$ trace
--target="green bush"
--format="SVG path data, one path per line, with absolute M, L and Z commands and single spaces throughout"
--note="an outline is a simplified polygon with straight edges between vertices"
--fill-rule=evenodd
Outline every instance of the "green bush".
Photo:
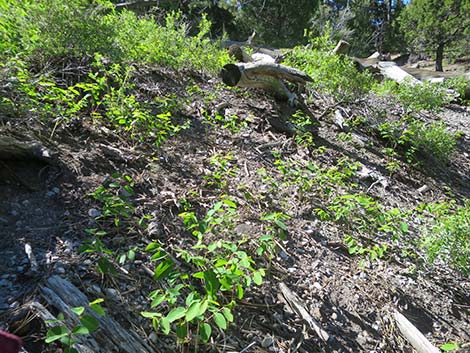
M 453 95 L 449 94 L 447 90 L 447 87 L 442 84 L 431 83 L 426 81 L 422 84 L 413 84 L 410 82 L 405 82 L 399 85 L 397 82 L 389 80 L 384 80 L 384 81 L 375 85 L 373 89 L 379 96 L 390 96 L 394 97 L 406 108 L 411 111 L 422 111 L 420 110 L 436 111 L 440 110 L 444 105 L 449 103 L 453 99 Z
M 422 245 L 426 252 L 426 254 L 431 263 L 438 259 L 445 261 L 462 272 L 463 274 L 470 275 L 470 200 L 467 200 L 463 206 L 456 207 L 452 204 L 439 204 L 427 205 L 424 209 L 432 214 L 434 218 L 434 222 L 430 225 L 426 222 L 426 227 L 423 229 L 424 233 L 422 240 Z
M 293 48 L 286 60 L 286 64 L 295 67 L 308 73 L 315 81 L 310 85 L 313 89 L 318 90 L 324 93 L 333 95 L 336 99 L 346 101 L 353 100 L 366 93 L 371 89 L 373 82 L 371 74 L 367 72 L 359 72 L 351 59 L 342 55 L 336 55 L 331 53 L 332 45 L 326 37 L 319 37 L 311 40 L 311 48 L 301 46 Z
M 443 122 L 434 122 L 428 125 L 418 121 L 415 121 L 410 124 L 411 138 L 411 142 L 415 150 L 422 152 L 436 162 L 444 164 L 447 163 L 454 153 L 456 146 L 456 140 L 455 136 L 449 133 L 446 126 Z
M 93 57 L 96 52 L 115 62 L 128 62 L 155 63 L 176 68 L 187 68 L 215 72 L 228 61 L 228 53 L 218 48 L 218 44 L 210 41 L 207 37 L 211 24 L 204 18 L 200 21 L 198 34 L 192 38 L 187 35 L 187 28 L 178 13 L 167 14 L 165 25 L 159 25 L 152 16 L 140 18 L 130 11 L 124 10 L 116 12 L 111 2 L 107 0 L 95 0 L 92 4 L 87 0 L 46 0 L 37 2 L 6 0 L 0 3 L 1 10 L 0 21 L 0 59 L 6 60 L 14 55 L 21 54 L 36 63 L 44 64 L 49 61 L 64 57 Z

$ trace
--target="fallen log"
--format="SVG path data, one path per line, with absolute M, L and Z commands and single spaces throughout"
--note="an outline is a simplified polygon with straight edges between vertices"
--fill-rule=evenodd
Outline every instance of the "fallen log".
M 148 353 L 156 351 L 147 344 L 143 338 L 138 336 L 135 332 L 125 329 L 116 321 L 112 317 L 112 311 L 103 317 L 99 316 L 88 310 L 87 313 L 95 317 L 100 323 L 99 329 L 88 336 L 86 341 L 82 342 L 82 349 L 90 349 L 82 353 L 112 352 L 133 353 Z M 71 309 L 78 306 L 88 307 L 89 303 L 88 297 L 70 282 L 58 276 L 52 276 L 47 280 L 46 285 L 41 288 L 42 295 L 48 304 L 64 314 L 67 321 L 77 324 L 77 317 Z
M 439 353 L 440 351 L 438 348 L 431 344 L 427 338 L 402 314 L 395 310 L 394 315 L 395 320 L 399 329 L 402 334 L 408 341 L 418 353 Z

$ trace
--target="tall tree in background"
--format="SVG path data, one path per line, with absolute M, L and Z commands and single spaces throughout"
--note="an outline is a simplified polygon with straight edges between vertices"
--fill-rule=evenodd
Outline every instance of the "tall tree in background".
M 406 38 L 412 49 L 426 51 L 431 50 L 435 52 L 436 57 L 436 71 L 443 71 L 443 64 L 444 51 L 446 47 L 460 40 L 466 36 L 470 40 L 470 0 L 412 0 L 405 8 L 400 19 L 400 23 Z
M 253 0 L 249 1 L 241 1 L 239 4 L 238 25 L 242 28 L 245 39 L 254 29 L 257 33 L 256 40 L 260 41 L 267 45 L 280 47 L 285 46 L 289 47 L 304 42 L 304 29 L 310 27 L 310 20 L 318 6 L 318 0 Z
M 319 10 L 312 20 L 313 28 L 313 32 L 322 35 L 328 32 L 334 41 L 341 39 L 351 42 L 353 54 L 360 56 L 367 56 L 375 51 L 384 52 L 401 51 L 403 40 L 398 29 L 397 19 L 404 6 L 402 0 L 323 0 Z

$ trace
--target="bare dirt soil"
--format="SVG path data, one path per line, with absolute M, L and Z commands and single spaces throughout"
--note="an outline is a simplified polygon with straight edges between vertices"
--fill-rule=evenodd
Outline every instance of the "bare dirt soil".
M 252 288 L 237 308 L 235 320 L 226 333 L 216 333 L 212 344 L 199 350 L 218 352 L 241 351 L 255 341 L 248 352 L 412 352 L 410 345 L 402 338 L 392 317 L 393 310 L 399 310 L 436 346 L 451 341 L 470 342 L 470 280 L 446 265 L 426 266 L 419 254 L 413 259 L 392 248 L 384 260 L 370 261 L 349 255 L 343 242 L 344 230 L 341 225 L 321 222 L 314 212 L 322 200 L 302 199 L 296 185 L 290 184 L 273 191 L 268 189 L 257 171 L 264 169 L 279 178 L 273 182 L 283 183 L 272 152 L 296 162 L 316 161 L 325 167 L 335 166 L 344 156 L 360 164 L 360 170 L 369 172 L 353 178 L 358 188 L 388 207 L 412 209 L 420 203 L 454 198 L 461 201 L 470 198 L 470 109 L 453 104 L 438 114 L 420 114 L 423 121 L 443 120 L 452 131 L 462 131 L 456 154 L 448 165 L 439 167 L 431 161 L 417 169 L 404 163 L 392 174 L 384 168 L 389 158 L 382 153 L 383 142 L 360 127 L 343 131 L 334 121 L 337 109 L 348 122 L 360 116 L 375 117 L 380 109 L 395 118 L 404 112 L 388 102 L 372 100 L 338 104 L 327 97 L 317 95 L 309 107 L 313 114 L 322 118 L 311 148 L 296 144 L 294 138 L 274 127 L 273 119 L 282 125 L 292 112 L 291 108 L 259 92 L 246 93 L 214 88 L 218 80 L 195 76 L 188 80 L 173 72 L 161 72 L 153 77 L 151 71 L 137 74 L 137 95 L 155 96 L 172 93 L 184 96 L 188 85 L 198 84 L 203 92 L 180 110 L 181 117 L 190 121 L 189 128 L 172 137 L 160 148 L 144 144 L 132 146 L 111 130 L 84 123 L 56 130 L 52 137 L 50 128 L 36 122 L 2 118 L 0 137 L 10 136 L 37 142 L 51 153 L 47 159 L 0 160 L 0 326 L 15 332 L 25 340 L 25 350 L 31 353 L 59 352 L 57 346 L 43 344 L 45 330 L 43 324 L 21 309 L 34 300 L 42 301 L 38 289 L 50 275 L 57 274 L 71 281 L 92 299 L 104 296 L 108 314 L 136 332 L 159 352 L 178 351 L 172 342 L 159 333 L 155 339 L 150 322 L 138 313 L 148 307 L 147 295 L 156 287 L 142 265 L 153 268 L 148 254 L 138 251 L 137 260 L 124 266 L 126 271 L 111 277 L 98 275 L 92 258 L 77 250 L 89 236 L 84 230 L 97 224 L 92 210 L 100 205 L 87 195 L 108 180 L 113 172 L 132 176 L 137 194 L 132 200 L 140 213 L 153 215 L 147 230 L 125 237 L 116 235 L 106 240 L 106 245 L 116 251 L 145 247 L 152 239 L 158 239 L 169 248 L 194 243 L 177 215 L 184 210 L 180 200 L 186 200 L 204 212 L 223 194 L 231 195 L 237 202 L 240 215 L 237 226 L 240 233 L 249 237 L 261 234 L 264 230 L 259 218 L 264 212 L 280 210 L 289 214 L 287 239 L 283 241 L 262 286 Z M 280 299 L 279 282 L 284 283 L 301 298 L 307 310 L 330 336 L 330 341 L 324 343 Z M 218 190 L 204 178 L 211 171 L 210 156 L 217 154 L 234 156 L 230 164 L 237 167 L 236 177 L 227 179 L 227 185 Z M 229 115 L 236 114 L 244 124 L 238 131 L 207 124 L 202 110 Z M 24 248 L 29 243 L 39 266 L 33 270 Z M 410 224 L 410 238 L 416 237 L 417 224 Z M 217 93 L 208 103 L 203 94 L 211 92 Z M 340 132 L 350 132 L 350 139 L 340 138 Z M 246 202 L 246 194 L 253 195 L 255 202 Z M 320 146 L 326 150 L 318 154 Z

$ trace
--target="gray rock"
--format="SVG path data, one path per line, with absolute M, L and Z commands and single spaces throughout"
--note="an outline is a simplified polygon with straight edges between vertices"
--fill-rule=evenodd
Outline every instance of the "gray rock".
M 118 301 L 119 299 L 119 295 L 118 291 L 112 288 L 106 288 L 105 290 L 104 288 L 105 295 L 111 299 L 112 300 Z
M 261 345 L 263 348 L 267 348 L 274 344 L 274 340 L 271 336 L 267 336 L 262 340 Z
M 99 217 L 102 214 L 101 211 L 98 210 L 94 208 L 92 208 L 88 211 L 88 215 L 93 218 Z

